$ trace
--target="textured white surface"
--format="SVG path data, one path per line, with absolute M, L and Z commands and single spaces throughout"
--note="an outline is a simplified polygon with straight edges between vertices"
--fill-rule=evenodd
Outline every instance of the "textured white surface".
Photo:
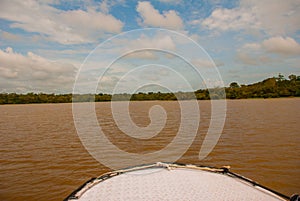
M 84 193 L 79 200 L 82 201 L 88 201 L 103 200 L 107 201 L 124 200 L 189 200 L 203 200 L 207 201 L 224 200 L 236 200 L 241 201 L 258 200 L 269 201 L 282 199 L 259 188 L 256 188 L 237 179 L 225 175 L 204 171 L 178 168 L 173 170 L 169 170 L 162 168 L 151 169 L 141 170 L 116 176 L 99 183 Z

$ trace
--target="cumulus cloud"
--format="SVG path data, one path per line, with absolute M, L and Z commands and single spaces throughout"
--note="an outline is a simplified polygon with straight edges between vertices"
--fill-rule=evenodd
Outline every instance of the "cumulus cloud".
M 233 30 L 237 30 L 251 28 L 258 28 L 260 24 L 257 20 L 256 22 L 255 16 L 251 13 L 247 12 L 247 9 L 239 9 L 241 8 L 234 9 L 218 8 L 212 12 L 211 16 L 205 19 L 202 23 L 202 25 L 210 29 L 217 29 L 222 31 Z
M 71 91 L 73 85 L 76 69 L 72 64 L 65 63 L 53 61 L 44 58 L 29 51 L 26 56 L 15 52 L 12 48 L 9 47 L 4 50 L 0 50 L 0 92 L 16 92 L 16 88 L 17 89 L 23 89 L 17 92 L 22 93 L 30 91 L 53 92 L 62 93 L 60 92 Z
M 250 63 L 246 61 L 250 57 L 246 55 L 253 54 L 262 55 L 262 54 L 266 55 L 267 54 L 275 54 L 281 56 L 290 56 L 299 55 L 300 53 L 300 44 L 292 38 L 290 37 L 275 36 L 277 37 L 273 37 L 266 39 L 259 43 L 247 43 L 241 47 L 238 51 L 239 56 L 238 57 L 247 62 L 244 63 Z
M 243 63 L 249 65 L 255 65 L 273 62 L 277 62 L 285 58 L 292 57 L 296 55 L 300 55 L 300 44 L 296 42 L 293 38 L 288 37 L 276 36 L 277 37 L 273 37 L 266 39 L 259 43 L 248 43 L 244 45 L 237 52 L 237 59 Z M 272 57 L 275 53 L 276 57 Z M 277 59 L 280 58 L 282 59 Z
M 11 28 L 19 28 L 29 32 L 43 34 L 47 39 L 58 42 L 62 44 L 75 44 L 92 42 L 106 33 L 117 33 L 121 32 L 123 26 L 122 22 L 111 15 L 101 12 L 96 11 L 92 6 L 87 11 L 81 10 L 68 10 L 66 11 L 57 9 L 44 2 L 31 0 L 27 1 L 15 1 L 5 0 L 1 1 L 0 12 L 0 18 L 13 22 L 10 25 Z
M 179 30 L 183 28 L 183 22 L 179 15 L 173 10 L 165 11 L 161 14 L 158 10 L 154 8 L 150 2 L 144 1 L 146 2 L 138 2 L 138 4 L 136 10 L 139 14 L 141 16 L 140 23 L 141 25 L 145 26 L 158 27 L 172 29 Z
M 278 0 L 270 0 L 266 1 L 256 0 L 241 0 L 239 7 L 234 8 L 230 9 L 224 8 L 218 8 L 214 10 L 210 16 L 202 21 L 202 25 L 207 28 L 213 30 L 217 30 L 224 31 L 233 30 L 262 31 L 267 34 L 271 36 L 282 35 L 286 35 L 291 34 L 297 32 L 300 28 L 300 14 L 299 9 L 300 3 L 299 1 L 289 0 L 284 1 Z
M 272 37 L 262 42 L 262 47 L 268 52 L 279 54 L 290 55 L 299 55 L 300 53 L 300 44 L 296 42 L 293 38 L 287 37 L 286 38 L 282 37 Z

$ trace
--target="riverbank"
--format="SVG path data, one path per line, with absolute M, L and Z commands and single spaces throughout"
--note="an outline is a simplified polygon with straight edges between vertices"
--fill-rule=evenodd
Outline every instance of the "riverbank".
M 139 92 L 135 94 L 131 94 L 125 93 L 112 95 L 103 93 L 95 94 L 57 94 L 35 93 L 20 94 L 14 93 L 0 93 L 0 104 L 21 104 L 44 103 L 60 103 L 83 102 L 96 102 L 119 101 L 124 101 L 128 100 L 133 101 L 141 101 L 158 100 L 162 101 L 185 100 L 190 100 L 195 99 L 199 100 L 222 99 L 242 99 L 265 98 L 300 97 L 300 76 L 291 75 L 288 80 L 281 77 L 276 78 L 276 77 L 266 79 L 260 82 L 248 85 L 240 85 L 236 82 L 232 82 L 229 87 L 208 89 L 202 89 L 192 92 L 169 92 L 165 93 L 161 92 Z

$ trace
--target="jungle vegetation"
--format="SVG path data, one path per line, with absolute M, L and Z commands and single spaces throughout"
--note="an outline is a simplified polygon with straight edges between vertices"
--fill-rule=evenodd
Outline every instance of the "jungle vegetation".
M 200 100 L 219 99 L 225 97 L 223 93 L 225 91 L 221 88 L 216 88 L 212 89 L 200 89 L 194 92 L 180 92 L 172 93 L 150 92 L 146 93 L 140 92 L 136 94 L 125 94 L 127 93 L 113 95 L 100 93 L 98 94 L 59 94 L 31 93 L 24 94 L 10 93 L 0 93 L 0 104 L 17 104 L 40 103 L 60 103 L 81 102 L 101 102 L 115 100 L 121 101 L 124 100 L 138 101 L 149 100 L 184 100 L 195 99 Z M 294 97 L 300 97 L 300 77 L 292 74 L 286 78 L 280 74 L 276 77 L 269 78 L 257 83 L 246 85 L 241 85 L 236 82 L 232 82 L 229 86 L 225 88 L 226 98 L 231 99 L 265 98 Z

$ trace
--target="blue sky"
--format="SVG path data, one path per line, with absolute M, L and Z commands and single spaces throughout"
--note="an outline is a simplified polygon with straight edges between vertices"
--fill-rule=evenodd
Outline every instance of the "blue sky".
M 233 81 L 243 84 L 253 83 L 282 73 L 286 77 L 291 74 L 300 75 L 300 0 L 294 0 L 248 0 L 232 1 L 210 0 L 198 1 L 186 0 L 127 1 L 123 0 L 99 1 L 63 1 L 57 0 L 35 1 L 17 1 L 1 0 L 0 5 L 0 92 L 11 92 L 24 93 L 31 92 L 64 93 L 72 92 L 76 82 L 82 84 L 81 92 L 92 90 L 108 93 L 138 91 L 156 85 L 152 90 L 160 90 L 167 87 L 169 91 L 186 91 L 205 87 L 229 85 Z M 198 44 L 203 48 L 196 47 L 192 40 Z

